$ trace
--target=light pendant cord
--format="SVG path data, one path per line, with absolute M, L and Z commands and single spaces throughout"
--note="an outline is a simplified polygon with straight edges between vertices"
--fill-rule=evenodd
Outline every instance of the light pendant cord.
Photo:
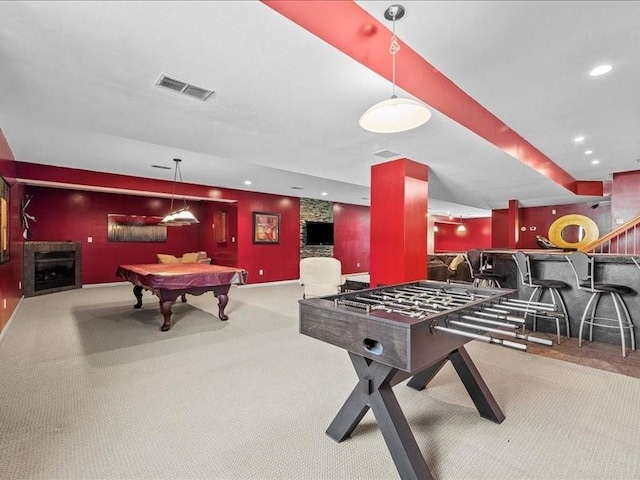
M 400 50 L 400 46 L 397 40 L 395 33 L 395 19 L 396 17 L 394 13 L 393 17 L 392 28 L 392 34 L 389 51 L 392 57 L 392 98 L 397 98 L 395 93 L 396 79 L 396 53 Z
M 186 200 L 186 194 L 183 193 L 183 199 L 184 209 L 187 210 L 188 208 L 188 206 Z M 183 178 L 182 180 L 181 170 L 179 165 L 178 163 L 178 167 L 177 171 L 179 175 L 180 183 L 183 184 Z
M 174 159 L 175 164 L 176 162 L 176 167 L 174 173 L 173 187 L 171 199 L 169 212 L 173 214 L 173 204 L 175 196 L 176 190 L 176 182 L 179 166 L 179 161 L 178 159 Z

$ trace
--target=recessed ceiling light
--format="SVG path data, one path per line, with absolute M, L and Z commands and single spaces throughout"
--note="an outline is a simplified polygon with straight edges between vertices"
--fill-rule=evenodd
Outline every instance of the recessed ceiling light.
M 591 161 L 591 164 L 595 165 L 600 163 L 601 162 L 597 159 L 595 159 Z
M 590 76 L 600 76 L 608 73 L 612 70 L 612 66 L 610 65 L 601 65 L 591 70 L 589 73 Z
M 585 150 L 584 154 L 586 155 L 590 155 L 594 152 L 591 150 Z
M 321 192 L 321 196 L 327 196 L 327 192 Z
M 245 180 L 244 183 L 246 185 L 250 185 L 253 183 L 249 180 Z
M 578 136 L 574 138 L 574 142 L 579 143 L 584 141 L 585 139 L 585 137 L 583 136 Z

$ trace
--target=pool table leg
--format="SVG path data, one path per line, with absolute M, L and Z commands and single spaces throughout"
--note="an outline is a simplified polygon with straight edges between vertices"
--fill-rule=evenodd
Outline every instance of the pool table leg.
M 164 322 L 160 330 L 163 331 L 168 331 L 171 327 L 171 322 L 172 306 L 175 301 L 164 301 L 160 300 L 159 305 L 160 303 L 160 310 L 164 318 Z
M 133 308 L 139 309 L 142 305 L 142 295 L 143 287 L 136 285 L 133 288 L 133 292 L 136 299 L 137 299 L 137 303 L 135 304 Z
M 213 294 L 218 298 L 219 304 L 218 302 L 219 310 L 219 316 L 220 320 L 224 321 L 228 320 L 229 316 L 225 315 L 224 310 L 226 306 L 228 303 L 228 295 L 226 294 L 217 294 Z

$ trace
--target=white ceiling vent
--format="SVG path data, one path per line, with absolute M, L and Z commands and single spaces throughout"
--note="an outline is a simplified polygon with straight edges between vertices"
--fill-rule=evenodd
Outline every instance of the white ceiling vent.
M 400 155 L 396 153 L 388 150 L 380 150 L 372 153 L 374 154 L 372 155 L 378 156 L 384 158 L 389 158 L 397 156 L 399 156 Z
M 156 85 L 161 86 L 203 101 L 208 99 L 214 92 L 214 91 L 195 86 L 187 83 L 167 76 L 162 74 L 156 84 Z

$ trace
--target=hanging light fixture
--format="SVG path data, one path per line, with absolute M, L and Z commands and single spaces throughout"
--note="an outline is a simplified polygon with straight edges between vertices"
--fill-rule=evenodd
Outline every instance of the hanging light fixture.
M 359 124 L 363 129 L 377 133 L 395 133 L 410 130 L 423 124 L 430 119 L 431 113 L 425 104 L 419 101 L 407 98 L 398 98 L 395 93 L 395 65 L 396 55 L 400 48 L 395 32 L 395 22 L 404 16 L 405 10 L 402 5 L 396 4 L 387 8 L 384 15 L 387 20 L 392 20 L 392 35 L 389 49 L 392 59 L 392 94 L 391 98 L 380 102 L 371 107 L 360 117 Z
M 176 189 L 176 184 L 178 177 L 182 184 L 182 177 L 180 169 L 180 165 L 181 159 L 175 158 L 173 160 L 176 164 L 173 183 L 173 189 L 169 213 L 162 220 L 159 224 L 169 226 L 182 226 L 200 223 L 190 211 L 186 202 L 186 198 L 183 194 L 183 208 L 174 211 L 173 208 Z

